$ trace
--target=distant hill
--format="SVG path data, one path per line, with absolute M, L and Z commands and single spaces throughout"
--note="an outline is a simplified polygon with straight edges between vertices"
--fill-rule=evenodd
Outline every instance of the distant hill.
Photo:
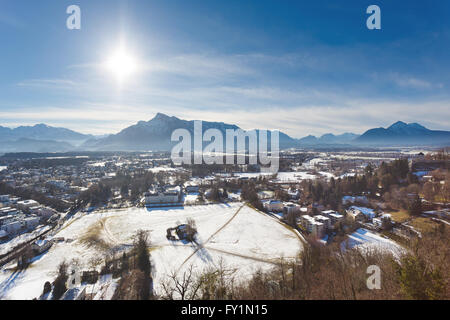
M 71 142 L 84 141 L 93 137 L 91 135 L 87 135 L 79 133 L 69 129 L 63 128 L 54 127 L 43 124 L 38 124 L 33 126 L 21 126 L 13 129 L 5 127 L 0 126 L 0 141 L 5 141 L 7 140 L 12 141 L 23 138 L 26 138 L 38 140 L 50 140 Z
M 32 126 L 21 126 L 16 128 L 0 127 L 0 152 L 20 152 L 24 151 L 35 152 L 44 152 L 67 151 L 76 149 L 76 146 L 81 144 L 87 140 L 92 138 L 92 135 L 86 135 L 69 129 L 53 127 L 43 124 L 39 124 Z
M 302 138 L 298 140 L 299 145 L 309 146 L 322 145 L 330 145 L 351 144 L 359 135 L 352 133 L 346 133 L 338 135 L 333 134 L 329 133 L 325 134 L 318 138 L 312 135 Z
M 410 145 L 450 145 L 450 132 L 448 131 L 430 130 L 417 123 L 407 123 L 399 121 L 386 128 L 379 128 L 371 129 L 367 131 L 359 137 L 354 140 L 354 144 L 365 145 L 392 146 L 401 145 L 405 146 Z
M 194 133 L 194 121 L 183 120 L 173 116 L 169 116 L 159 112 L 154 118 L 147 122 L 141 121 L 134 125 L 124 129 L 117 134 L 101 139 L 91 139 L 82 146 L 88 149 L 116 151 L 121 150 L 131 151 L 142 150 L 165 151 L 170 151 L 177 142 L 171 142 L 171 136 L 174 130 L 179 129 L 185 129 L 189 131 L 193 137 Z M 220 131 L 225 138 L 227 129 L 235 130 L 240 129 L 238 126 L 221 122 L 214 122 L 202 121 L 203 132 L 209 129 L 216 129 Z M 284 133 L 280 133 L 280 148 L 288 148 L 297 146 L 298 142 Z
M 19 152 L 55 152 L 70 151 L 75 149 L 75 147 L 69 143 L 60 141 L 48 140 L 40 140 L 25 138 L 21 138 L 14 141 L 4 141 L 0 142 L 0 150 L 2 153 Z

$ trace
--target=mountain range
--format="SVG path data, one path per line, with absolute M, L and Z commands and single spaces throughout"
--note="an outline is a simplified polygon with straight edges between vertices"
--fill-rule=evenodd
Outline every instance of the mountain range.
M 22 138 L 29 138 L 39 140 L 71 141 L 75 143 L 84 141 L 93 137 L 92 135 L 87 135 L 70 130 L 71 129 L 53 127 L 42 124 L 38 124 L 33 126 L 21 126 L 13 129 L 5 127 L 0 126 L 0 141 L 12 140 L 16 140 Z
M 377 128 L 368 130 L 354 141 L 355 143 L 367 145 L 384 145 L 387 143 L 391 145 L 449 145 L 450 141 L 450 132 L 448 131 L 430 130 L 417 123 L 409 123 L 409 124 L 399 121 L 386 128 Z
M 158 113 L 154 118 L 148 121 L 141 121 L 117 133 L 106 136 L 98 136 L 88 135 L 64 128 L 57 128 L 41 124 L 33 126 L 23 126 L 13 129 L 0 126 L 0 152 L 49 152 L 82 151 L 169 151 L 176 142 L 171 142 L 171 136 L 173 131 L 180 128 L 187 129 L 193 136 L 194 128 L 194 121 L 183 120 L 176 117 Z M 295 139 L 280 131 L 280 149 L 325 146 L 415 146 L 424 145 L 439 146 L 450 145 L 450 131 L 430 130 L 419 124 L 399 121 L 386 128 L 377 128 L 371 129 L 360 135 L 352 133 L 346 133 L 338 135 L 328 133 L 318 137 L 310 135 L 300 139 Z M 238 126 L 221 122 L 214 122 L 202 121 L 203 131 L 210 129 L 218 129 L 224 136 L 227 129 L 237 130 Z
M 95 136 L 80 133 L 69 129 L 63 128 L 53 127 L 43 124 L 39 124 L 32 126 L 21 126 L 13 129 L 6 127 L 0 126 L 0 152 L 21 152 L 25 151 L 30 152 L 46 152 L 69 151 L 76 149 L 79 145 L 83 144 L 86 140 L 93 138 Z

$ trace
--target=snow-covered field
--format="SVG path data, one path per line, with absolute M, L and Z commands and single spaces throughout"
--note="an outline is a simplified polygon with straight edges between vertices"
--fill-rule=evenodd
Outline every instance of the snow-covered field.
M 180 274 L 192 264 L 197 271 L 216 266 L 223 260 L 226 267 L 236 270 L 236 279 L 243 279 L 259 268 L 265 269 L 270 268 L 277 259 L 283 257 L 288 259 L 296 256 L 303 247 L 298 235 L 283 225 L 276 219 L 256 211 L 240 203 L 234 203 L 159 209 L 134 208 L 98 213 L 80 213 L 68 222 L 55 236 L 66 238 L 65 242 L 55 243 L 48 252 L 36 258 L 30 267 L 24 271 L 14 272 L 11 266 L 5 266 L 0 271 L 0 299 L 31 299 L 39 296 L 45 282 L 54 280 L 58 264 L 65 259 L 68 263 L 75 258 L 81 269 L 87 269 L 92 265 L 97 266 L 111 249 L 123 249 L 132 244 L 135 232 L 140 229 L 150 231 L 150 240 L 154 248 L 151 252 L 156 293 L 160 291 L 160 284 L 172 271 Z M 172 242 L 166 239 L 166 230 L 186 221 L 187 218 L 193 218 L 196 222 L 200 247 L 182 242 Z M 88 245 L 85 241 L 89 236 L 94 237 L 101 245 Z
M 311 179 L 315 179 L 316 177 L 315 175 L 309 174 L 306 172 L 279 172 L 277 176 L 277 181 L 282 182 L 293 182 Z
M 341 245 L 342 249 L 351 248 L 356 248 L 365 252 L 391 252 L 395 257 L 399 257 L 404 251 L 402 247 L 393 241 L 389 239 L 385 238 L 378 234 L 363 228 L 359 228 L 353 233 L 349 235 L 347 240 L 344 241 Z

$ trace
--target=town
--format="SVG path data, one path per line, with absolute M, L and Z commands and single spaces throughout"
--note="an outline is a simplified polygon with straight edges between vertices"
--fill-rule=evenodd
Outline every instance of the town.
M 370 149 L 357 151 L 313 150 L 287 150 L 280 153 L 280 171 L 276 173 L 260 172 L 259 166 L 252 164 L 226 165 L 176 165 L 167 152 L 88 152 L 63 154 L 38 154 L 28 153 L 6 154 L 0 158 L 0 255 L 1 277 L 19 268 L 26 276 L 28 265 L 44 263 L 45 256 L 65 252 L 75 244 L 98 255 L 115 257 L 129 252 L 130 237 L 141 228 L 149 230 L 152 243 L 162 256 L 154 252 L 156 264 L 164 265 L 166 271 L 153 277 L 164 285 L 153 284 L 159 296 L 168 295 L 168 285 L 164 283 L 170 279 L 171 254 L 180 254 L 181 247 L 173 247 L 174 253 L 161 252 L 171 246 L 184 246 L 192 254 L 179 264 L 179 268 L 187 268 L 191 255 L 200 255 L 200 261 L 192 259 L 191 268 L 209 264 L 207 260 L 223 259 L 232 265 L 242 260 L 252 261 L 266 269 L 278 259 L 293 257 L 310 241 L 326 246 L 337 245 L 344 251 L 359 248 L 384 250 L 400 257 L 405 245 L 438 228 L 446 228 L 450 223 L 449 150 L 417 150 L 405 148 L 384 150 Z M 90 299 L 113 298 L 112 283 L 118 287 L 116 274 L 96 291 L 86 285 L 78 284 L 76 294 L 70 290 L 62 292 L 65 298 Z M 267 237 L 267 248 L 260 249 L 240 236 L 233 245 L 228 244 L 225 227 L 232 233 L 242 228 L 231 221 L 246 216 L 248 226 L 254 230 L 254 237 Z M 13 290 L 21 283 L 7 283 L 1 278 L 0 298 L 39 298 L 46 275 L 56 270 L 43 270 L 34 291 Z M 96 284 L 100 274 L 109 275 L 99 269 L 104 262 L 91 260 L 77 261 L 84 269 L 83 279 L 93 277 Z M 270 246 L 288 246 L 292 247 L 271 256 Z M 280 234 L 274 236 L 275 226 L 280 226 Z M 213 252 L 218 257 L 211 257 L 207 251 Z M 209 238 L 203 234 L 208 227 Z M 248 275 L 250 269 L 239 271 Z

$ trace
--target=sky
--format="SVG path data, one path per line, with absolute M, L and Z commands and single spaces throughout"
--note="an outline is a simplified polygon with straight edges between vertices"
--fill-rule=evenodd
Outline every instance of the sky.
M 101 134 L 114 133 L 141 120 L 148 121 L 158 112 L 188 120 L 198 119 L 236 124 L 243 128 L 279 129 L 296 138 L 327 133 L 361 132 L 374 127 L 386 127 L 399 120 L 419 123 L 431 129 L 450 130 L 450 2 L 446 0 L 421 1 L 345 0 L 288 1 L 244 0 L 162 0 L 130 1 L 108 0 L 43 0 L 37 1 L 15 0 L 0 0 L 0 125 L 10 127 L 40 123 L 72 129 L 84 133 Z M 377 4 L 381 10 L 381 30 L 369 30 L 366 25 L 368 5 Z M 81 10 L 81 30 L 68 30 L 66 8 L 77 4 Z M 119 72 L 125 65 L 127 76 Z

